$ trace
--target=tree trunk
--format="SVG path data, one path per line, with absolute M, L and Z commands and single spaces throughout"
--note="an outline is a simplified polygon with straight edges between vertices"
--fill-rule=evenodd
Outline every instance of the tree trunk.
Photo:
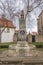
M 1 42 L 1 27 L 0 29 L 0 44 Z

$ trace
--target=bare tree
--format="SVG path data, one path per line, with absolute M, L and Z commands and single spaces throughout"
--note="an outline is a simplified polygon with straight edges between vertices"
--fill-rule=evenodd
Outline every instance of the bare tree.
M 11 20 L 13 20 L 15 16 L 18 16 L 19 14 L 19 12 L 16 12 L 15 14 L 16 9 L 15 4 L 15 0 L 11 1 L 13 0 L 5 0 L 5 4 L 6 3 L 5 5 L 2 0 L 0 0 L 1 3 L 3 7 L 4 8 L 0 7 L 1 10 L 3 10 L 3 14 L 6 16 L 7 16 L 6 11 L 8 13 Z M 29 13 L 32 11 L 36 8 L 43 4 L 43 1 L 41 0 L 33 0 L 35 1 L 31 3 L 33 4 L 29 5 L 29 0 L 26 1 L 28 2 L 27 9 L 27 13 L 26 13 L 27 15 L 29 11 Z
M 26 13 L 26 17 L 30 12 L 34 11 L 36 8 L 42 8 L 39 6 L 43 4 L 43 0 L 34 0 L 31 5 L 29 5 L 29 0 L 28 0 L 28 5 L 27 5 L 27 13 Z M 32 28 L 34 28 L 34 26 L 31 24 L 31 22 L 28 23 L 30 24 L 30 27 L 27 27 L 30 28 L 32 30 Z M 32 0 L 31 1 L 32 1 Z M 31 28 L 30 27 L 31 27 Z
M 28 1 L 27 10 L 27 14 L 29 11 L 29 13 L 38 7 L 43 4 L 43 0 L 34 0 L 34 1 L 30 6 L 29 4 L 29 0 Z
M 5 0 L 5 3 L 2 0 L 0 0 L 1 5 L 2 4 L 2 7 L 0 6 L 0 8 L 3 11 L 3 13 L 6 18 L 7 14 L 9 19 L 13 21 L 14 18 L 15 18 L 16 15 L 18 18 L 20 12 L 18 11 L 18 12 L 15 12 L 16 11 L 16 7 L 15 7 L 15 0 L 12 1 L 12 0 Z M 27 17 L 27 15 L 32 11 L 41 5 L 43 4 L 43 0 L 34 0 L 31 5 L 29 5 L 29 0 L 26 1 L 28 2 L 28 5 L 27 5 L 27 12 L 26 12 L 26 17 Z M 2 32 L 1 32 L 1 26 L 0 26 L 0 42 L 1 42 L 1 35 L 5 28 L 2 30 Z M 5 4 L 6 3 L 6 4 Z

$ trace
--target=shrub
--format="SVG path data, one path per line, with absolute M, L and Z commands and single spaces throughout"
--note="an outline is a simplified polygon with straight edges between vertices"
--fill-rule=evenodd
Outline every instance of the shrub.
M 9 45 L 13 45 L 14 43 L 14 45 L 18 43 L 15 42 L 9 42 L 5 43 L 0 43 L 0 48 L 9 48 Z
M 38 42 L 34 42 L 36 43 L 32 43 L 38 48 L 43 48 L 43 42 L 38 43 L 40 42 Z
M 0 45 L 0 48 L 9 48 L 9 45 Z

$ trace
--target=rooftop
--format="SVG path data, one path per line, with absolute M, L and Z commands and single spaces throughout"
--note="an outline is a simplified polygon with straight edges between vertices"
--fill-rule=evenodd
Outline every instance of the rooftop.
M 4 27 L 15 28 L 15 26 L 14 26 L 12 21 L 5 18 L 0 18 L 0 27 Z

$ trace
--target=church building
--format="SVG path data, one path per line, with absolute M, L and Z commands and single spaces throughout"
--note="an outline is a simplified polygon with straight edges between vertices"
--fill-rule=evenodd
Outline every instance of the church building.
M 37 41 L 39 42 L 43 42 L 43 10 L 38 17 L 37 21 L 38 31 L 38 36 Z

